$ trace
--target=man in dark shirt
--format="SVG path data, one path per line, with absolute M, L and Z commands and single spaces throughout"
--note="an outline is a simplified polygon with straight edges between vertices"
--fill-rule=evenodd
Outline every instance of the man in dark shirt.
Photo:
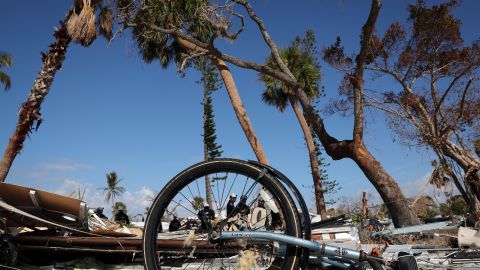
M 125 213 L 123 209 L 119 209 L 116 215 L 115 216 L 115 221 L 123 223 L 128 225 L 129 223 L 129 218 L 127 214 Z
M 239 203 L 237 207 L 238 207 L 238 213 L 240 213 L 240 215 L 245 216 L 249 214 L 250 214 L 250 209 L 248 205 L 247 204 L 247 196 L 243 195 L 245 196 L 242 196 Z
M 100 218 L 104 219 L 108 219 L 108 217 L 106 217 L 103 213 L 104 208 L 103 207 L 99 207 L 95 209 L 94 213 Z
M 215 218 L 215 214 L 214 212 L 210 207 L 208 203 L 205 203 L 203 209 L 199 211 L 197 215 L 201 222 L 201 227 L 203 230 L 207 230 L 211 227 L 211 223 L 214 219 Z
M 169 224 L 169 231 L 171 232 L 178 231 L 181 226 L 181 224 L 177 217 L 178 216 L 174 216 L 172 221 Z

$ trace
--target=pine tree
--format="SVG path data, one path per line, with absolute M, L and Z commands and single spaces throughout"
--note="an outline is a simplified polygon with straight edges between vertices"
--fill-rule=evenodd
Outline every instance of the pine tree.
M 325 197 L 325 205 L 332 205 L 336 203 L 337 199 L 332 198 L 332 194 L 333 195 L 338 192 L 341 188 L 337 180 L 331 179 L 328 174 L 326 168 L 330 165 L 325 159 L 322 154 L 323 150 L 319 141 L 318 137 L 312 130 L 312 135 L 314 139 L 315 150 L 317 154 L 317 156 L 319 167 L 320 176 L 323 190 L 323 193 Z
M 216 129 L 216 125 L 214 119 L 214 114 L 211 94 L 220 88 L 221 82 L 216 68 L 208 59 L 201 57 L 195 61 L 195 66 L 201 73 L 201 79 L 197 82 L 203 86 L 203 101 L 202 103 L 204 111 L 203 120 L 203 131 L 204 153 L 204 160 L 210 160 L 218 158 L 222 155 L 221 145 L 217 144 Z M 212 206 L 211 183 L 208 174 L 205 178 L 206 190 L 206 202 Z

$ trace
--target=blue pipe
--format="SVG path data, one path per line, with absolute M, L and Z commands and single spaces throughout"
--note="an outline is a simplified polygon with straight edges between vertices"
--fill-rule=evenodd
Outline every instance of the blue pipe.
M 218 238 L 221 239 L 249 239 L 253 240 L 258 239 L 262 239 L 280 242 L 308 249 L 312 251 L 316 251 L 320 252 L 321 256 L 335 256 L 357 261 L 363 261 L 364 257 L 363 253 L 358 251 L 324 244 L 325 243 L 319 243 L 312 241 L 283 234 L 270 232 L 252 231 L 224 231 L 226 232 L 221 232 Z

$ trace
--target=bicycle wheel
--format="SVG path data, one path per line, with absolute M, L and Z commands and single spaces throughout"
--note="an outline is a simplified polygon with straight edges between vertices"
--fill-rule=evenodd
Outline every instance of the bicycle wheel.
M 253 230 L 272 231 L 302 238 L 299 214 L 290 196 L 281 183 L 260 168 L 243 161 L 231 159 L 221 159 L 201 163 L 191 166 L 170 180 L 154 200 L 145 223 L 143 239 L 143 252 L 146 269 L 279 269 L 290 270 L 297 269 L 300 260 L 301 248 L 271 241 L 257 239 L 231 240 L 215 240 L 212 234 L 227 230 Z M 237 193 L 240 199 L 235 201 L 233 210 L 227 215 L 227 207 L 231 192 Z M 210 196 L 207 196 L 207 183 L 210 183 Z M 209 200 L 210 206 L 206 206 Z

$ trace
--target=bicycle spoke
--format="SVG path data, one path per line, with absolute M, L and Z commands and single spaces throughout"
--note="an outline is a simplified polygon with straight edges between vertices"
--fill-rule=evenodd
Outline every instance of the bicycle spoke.
M 216 207 L 217 205 L 217 210 L 219 210 L 219 209 L 221 210 L 218 203 L 218 202 L 212 189 L 211 188 L 211 184 L 210 186 L 210 190 L 213 198 L 215 202 Z M 213 207 L 212 205 L 211 207 Z
M 226 183 L 228 179 L 228 171 L 225 175 L 223 182 L 222 180 L 223 184 L 222 195 L 220 201 L 222 204 L 225 195 L 225 191 Z M 223 205 L 221 205 L 221 206 L 223 210 Z
M 171 200 L 183 208 L 192 213 L 195 215 L 196 215 L 196 213 L 187 208 L 174 200 Z
M 230 186 L 229 190 L 227 194 L 229 194 L 230 194 L 235 183 L 237 179 L 238 175 L 238 172 L 235 176 L 231 186 Z M 225 198 L 225 200 L 222 205 L 222 209 L 226 204 L 228 199 L 228 195 Z

